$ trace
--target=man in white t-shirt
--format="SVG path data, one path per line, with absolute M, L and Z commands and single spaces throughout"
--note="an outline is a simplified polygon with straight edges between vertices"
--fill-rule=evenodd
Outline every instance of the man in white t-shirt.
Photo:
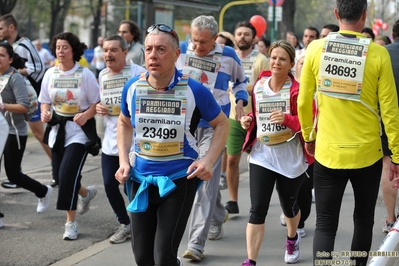
M 99 73 L 105 68 L 105 64 L 103 56 L 103 42 L 104 38 L 101 36 L 99 37 L 98 37 L 97 41 L 98 47 L 97 45 L 94 49 L 94 56 L 92 61 L 91 64 L 95 66 L 96 72 L 96 77 L 98 78 Z
M 119 152 L 117 146 L 117 123 L 120 110 L 120 103 L 113 102 L 114 99 L 121 99 L 121 95 L 123 87 L 127 80 L 145 71 L 144 68 L 126 60 L 128 50 L 128 46 L 124 38 L 115 34 L 106 37 L 104 40 L 103 51 L 103 60 L 106 64 L 106 69 L 102 70 L 99 75 L 100 93 L 101 102 L 96 105 L 96 112 L 104 118 L 105 130 L 102 145 L 102 154 L 101 162 L 104 185 L 106 195 L 120 225 L 109 240 L 111 243 L 116 244 L 123 242 L 131 237 L 130 222 L 123 197 L 119 188 L 119 183 L 115 178 L 115 174 L 119 167 Z
M 319 32 L 315 27 L 309 26 L 304 31 L 302 41 L 304 46 L 302 49 L 296 50 L 296 59 L 298 59 L 301 55 L 305 54 L 306 49 L 309 44 L 314 40 L 319 39 Z
M 252 95 L 252 88 L 262 70 L 269 70 L 269 61 L 264 55 L 253 49 L 253 46 L 256 41 L 256 28 L 248 21 L 241 21 L 236 24 L 234 35 L 236 47 L 236 52 L 244 69 L 244 72 L 248 78 L 247 89 L 248 95 L 248 104 L 244 109 L 244 113 L 246 114 L 252 111 L 251 97 Z M 230 123 L 230 129 L 227 144 L 227 171 L 226 176 L 229 193 L 229 200 L 225 206 L 226 210 L 231 214 L 235 214 L 239 213 L 238 201 L 239 171 L 239 164 L 241 156 L 242 147 L 244 143 L 246 135 L 246 131 L 241 127 L 240 123 L 236 118 L 235 104 L 234 95 L 230 94 L 230 99 L 231 105 L 229 121 Z
M 304 56 L 307 48 L 310 43 L 314 40 L 319 39 L 320 34 L 318 30 L 315 27 L 309 26 L 304 31 L 302 40 L 303 44 L 303 48 L 295 51 L 295 64 L 301 56 Z M 291 71 L 291 75 L 292 73 L 295 77 L 295 69 L 296 67 L 294 66 Z
M 42 47 L 42 44 L 40 40 L 38 39 L 34 41 L 33 42 L 33 43 L 35 46 L 41 59 L 44 64 L 46 70 L 54 65 L 54 57 L 48 49 Z

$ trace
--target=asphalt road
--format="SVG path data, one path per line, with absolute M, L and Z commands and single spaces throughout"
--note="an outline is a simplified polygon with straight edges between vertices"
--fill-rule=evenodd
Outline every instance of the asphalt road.
M 5 226 L 0 229 L 0 266 L 68 266 L 72 265 L 83 266 L 97 265 L 102 266 L 116 265 L 121 266 L 136 265 L 131 251 L 130 242 L 117 245 L 110 245 L 107 239 L 118 225 L 104 192 L 100 166 L 100 156 L 95 157 L 89 156 L 84 167 L 82 184 L 87 185 L 95 185 L 99 191 L 92 203 L 90 211 L 83 215 L 77 215 L 77 220 L 79 224 L 79 238 L 75 241 L 62 241 L 62 235 L 64 231 L 65 213 L 55 209 L 58 189 L 54 189 L 49 210 L 42 214 L 36 213 L 37 199 L 34 194 L 22 189 L 7 190 L 0 187 L 0 209 L 6 215 L 3 219 Z M 246 258 L 245 229 L 249 208 L 249 183 L 245 155 L 240 164 L 241 175 L 239 195 L 240 215 L 230 215 L 229 219 L 224 225 L 224 237 L 217 241 L 207 241 L 205 249 L 205 259 L 199 263 L 184 260 L 184 265 L 219 265 L 223 266 L 238 265 Z M 279 224 L 279 217 L 281 210 L 276 193 L 274 193 L 266 223 L 266 232 L 257 265 L 286 265 L 283 261 L 286 229 Z M 27 147 L 22 166 L 23 171 L 39 181 L 49 185 L 51 179 L 51 171 L 50 162 L 37 142 L 33 137 L 29 137 Z M 340 225 L 335 247 L 336 251 L 345 251 L 349 250 L 353 227 L 352 224 L 353 196 L 350 185 L 348 185 L 343 202 Z M 312 261 L 311 251 L 314 226 L 314 205 L 306 226 L 307 235 L 301 242 L 301 256 L 297 265 L 311 265 Z M 380 202 L 376 207 L 376 216 L 375 220 L 373 250 L 377 250 L 384 237 L 381 231 L 381 227 L 385 218 L 385 209 Z M 180 257 L 187 247 L 187 231 L 179 250 Z M 226 202 L 228 198 L 227 190 L 222 190 L 222 201 Z M 0 175 L 0 181 L 6 180 L 3 166 Z M 399 265 L 398 261 L 393 265 Z

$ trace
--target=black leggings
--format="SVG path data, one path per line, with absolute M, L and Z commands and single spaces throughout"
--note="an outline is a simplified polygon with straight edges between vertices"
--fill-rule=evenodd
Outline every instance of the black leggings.
M 297 202 L 297 198 L 302 182 L 306 176 L 305 172 L 296 178 L 291 179 L 275 172 L 255 164 L 249 164 L 250 172 L 250 193 L 251 205 L 249 223 L 254 224 L 264 224 L 269 207 L 271 198 L 274 188 L 275 182 L 281 206 L 286 217 L 293 218 L 298 214 L 299 210 Z
M 101 163 L 103 179 L 105 191 L 109 202 L 120 224 L 130 225 L 130 221 L 129 216 L 126 209 L 125 202 L 124 198 L 120 191 L 120 185 L 123 189 L 124 185 L 119 184 L 115 177 L 115 174 L 119 167 L 119 156 L 112 156 L 101 153 Z
M 53 179 L 59 184 L 57 206 L 55 207 L 59 210 L 76 210 L 77 207 L 78 193 L 81 186 L 81 173 L 87 156 L 87 152 L 84 145 L 85 144 L 73 143 L 63 148 L 63 151 L 60 151 L 52 149 L 52 157 Z
M 305 222 L 309 216 L 311 211 L 312 200 L 313 178 L 313 172 L 314 164 L 311 164 L 306 171 L 307 175 L 304 179 L 299 191 L 298 198 L 298 205 L 301 211 L 301 215 L 300 220 L 298 226 L 298 228 L 304 228 L 305 224 Z
M 177 265 L 177 256 L 178 250 L 191 210 L 198 184 L 198 178 L 188 179 L 184 177 L 173 181 L 177 187 L 169 194 L 161 199 L 157 186 L 151 185 L 148 187 L 149 197 L 149 204 L 146 212 L 135 213 L 131 213 L 132 243 L 133 253 L 138 266 L 172 266 Z M 133 199 L 140 184 L 132 181 L 131 195 Z
M 21 168 L 21 164 L 26 145 L 27 140 L 27 136 L 19 136 L 20 146 L 20 150 L 18 147 L 17 136 L 9 133 L 7 140 L 4 150 L 4 163 L 5 171 L 9 181 L 25 189 L 35 193 L 36 197 L 41 198 L 45 197 L 47 191 L 47 187 L 39 182 L 22 173 Z
M 331 259 L 331 256 L 327 257 L 317 257 L 317 251 L 323 251 L 331 253 L 334 249 L 334 244 L 339 221 L 339 216 L 344 192 L 348 181 L 350 181 L 352 185 L 354 196 L 354 210 L 353 214 L 354 228 L 351 246 L 351 251 L 366 251 L 368 253 L 371 247 L 374 221 L 375 207 L 379 189 L 382 167 L 382 160 L 380 160 L 368 167 L 357 169 L 331 169 L 324 166 L 316 161 L 314 164 L 314 183 L 316 202 L 316 226 L 313 243 L 313 256 L 314 260 L 323 259 Z M 350 258 L 356 260 L 356 266 L 365 266 L 367 262 L 368 256 L 364 257 L 356 257 Z

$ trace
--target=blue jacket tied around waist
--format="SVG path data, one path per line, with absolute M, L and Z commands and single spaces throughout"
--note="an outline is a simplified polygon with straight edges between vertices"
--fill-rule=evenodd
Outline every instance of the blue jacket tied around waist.
M 140 183 L 140 185 L 134 199 L 130 203 L 127 208 L 128 211 L 136 213 L 139 212 L 144 212 L 148 207 L 149 198 L 148 191 L 148 187 L 151 185 L 157 186 L 159 189 L 159 194 L 162 198 L 167 195 L 173 191 L 176 187 L 173 181 L 174 180 L 188 176 L 187 175 L 187 169 L 184 169 L 172 175 L 168 176 L 152 176 L 154 175 L 145 176 L 141 174 L 134 168 L 132 168 L 129 178 L 127 182 L 128 188 L 128 196 L 129 200 L 131 199 L 130 190 L 133 181 Z

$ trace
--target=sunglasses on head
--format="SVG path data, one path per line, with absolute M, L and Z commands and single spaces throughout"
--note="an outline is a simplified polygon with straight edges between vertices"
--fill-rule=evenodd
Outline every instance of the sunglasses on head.
M 147 34 L 157 29 L 163 32 L 171 34 L 177 41 L 179 44 L 179 38 L 176 32 L 170 27 L 165 24 L 154 24 L 148 28 L 146 32 Z

